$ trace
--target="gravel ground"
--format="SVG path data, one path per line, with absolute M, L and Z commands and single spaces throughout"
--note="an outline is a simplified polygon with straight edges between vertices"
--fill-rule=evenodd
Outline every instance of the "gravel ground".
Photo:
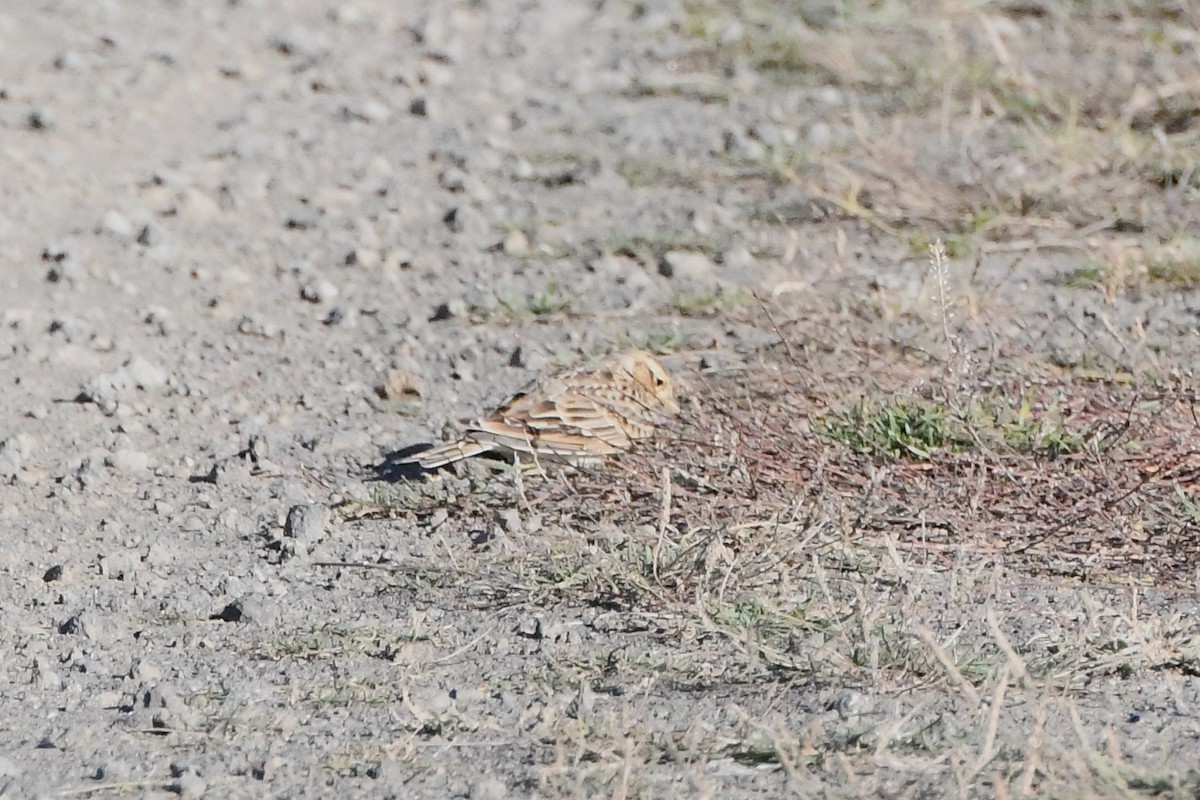
M 910 191 L 950 210 L 978 184 L 1006 198 L 1028 187 L 986 132 L 984 157 L 947 147 L 919 126 L 894 131 L 886 92 L 821 72 L 777 82 L 740 60 L 714 66 L 703 42 L 739 42 L 737 19 L 698 39 L 695 3 L 69 0 L 0 8 L 0 379 L 8 386 L 0 436 L 0 487 L 7 543 L 0 557 L 2 796 L 406 797 L 928 795 L 989 793 L 987 750 L 922 761 L 875 746 L 871 770 L 807 762 L 806 737 L 834 730 L 848 742 L 863 719 L 919 731 L 941 719 L 966 740 L 987 728 L 988 713 L 929 683 L 902 692 L 833 677 L 782 677 L 771 664 L 743 672 L 744 646 L 680 632 L 664 618 L 559 595 L 571 582 L 531 586 L 524 568 L 575 553 L 583 570 L 597 540 L 639 536 L 572 517 L 571 501 L 533 513 L 508 495 L 476 507 L 462 499 L 488 485 L 479 467 L 462 478 L 404 481 L 394 455 L 442 436 L 548 367 L 633 344 L 653 346 L 694 387 L 716 370 L 758 364 L 783 334 L 816 359 L 850 341 L 870 352 L 925 352 L 945 345 L 925 252 L 853 208 L 841 183 L 790 182 L 792 150 L 854 163 L 863 146 L 896 173 L 871 179 L 879 209 Z M 1057 289 L 1095 266 L 1093 235 L 1124 200 L 1094 183 L 1067 226 L 1033 248 L 997 246 L 950 276 L 964 346 L 989 363 L 1173 374 L 1196 350 L 1192 292 L 1104 292 L 1115 284 Z M 1197 683 L 1184 671 L 1132 685 L 1107 672 L 1078 697 L 1047 690 L 1000 722 L 990 744 L 1054 738 L 1056 723 L 1102 751 L 1116 730 L 1123 761 L 1182 774 L 1198 754 Z M 933 630 L 987 630 L 971 589 L 1012 611 L 1004 627 L 1035 642 L 1043 608 L 1078 634 L 1150 612 L 1167 621 L 1184 612 L 1178 595 L 1012 583 L 990 563 L 965 565 L 912 601 Z M 361 519 L 348 512 L 398 490 L 447 508 Z M 1178 230 L 1195 207 L 1155 195 L 1175 215 L 1161 224 Z M 1053 18 L 1010 21 L 1058 36 Z

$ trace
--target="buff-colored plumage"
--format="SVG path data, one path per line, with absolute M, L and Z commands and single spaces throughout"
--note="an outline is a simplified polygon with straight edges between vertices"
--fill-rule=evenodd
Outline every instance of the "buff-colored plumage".
M 560 373 L 533 383 L 489 415 L 469 427 L 461 440 L 421 452 L 408 460 L 430 469 L 487 452 L 513 453 L 544 460 L 579 464 L 629 449 L 636 440 L 651 437 L 658 423 L 679 412 L 669 375 L 660 362 L 644 350 L 620 354 L 595 365 Z

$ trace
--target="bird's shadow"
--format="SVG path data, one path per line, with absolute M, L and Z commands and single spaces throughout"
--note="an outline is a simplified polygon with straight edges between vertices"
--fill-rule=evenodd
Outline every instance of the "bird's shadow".
M 411 457 L 427 450 L 432 449 L 433 445 L 428 443 L 418 443 L 386 454 L 381 462 L 370 467 L 371 473 L 370 481 L 391 482 L 411 481 L 432 471 L 424 468 L 419 463 L 407 461 Z

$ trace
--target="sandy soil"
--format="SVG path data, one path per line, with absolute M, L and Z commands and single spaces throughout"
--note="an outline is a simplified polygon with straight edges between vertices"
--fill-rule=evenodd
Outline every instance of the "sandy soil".
M 1189 378 L 1197 347 L 1195 16 L 1187 4 L 1089 4 L 1068 14 L 1043 3 L 394 2 L 67 0 L 0 7 L 0 378 L 6 386 L 0 453 L 5 544 L 0 560 L 1 796 L 374 797 L 1195 796 L 1200 750 L 1192 496 Z M 399 468 L 396 455 L 443 437 L 544 369 L 631 345 L 654 347 L 691 389 L 683 433 L 596 473 L 519 477 L 478 465 L 425 478 Z M 1033 397 L 1030 413 L 1100 418 L 1090 385 L 1110 390 L 1107 421 L 1158 425 L 1177 458 L 1126 493 L 1111 460 L 1048 461 L 987 461 L 1026 488 L 1053 473 L 1055 492 L 959 496 L 945 488 L 993 479 L 963 468 L 940 484 L 817 435 L 816 416 L 895 396 L 926 398 L 946 377 L 966 396 Z M 1047 531 L 1061 501 L 1075 509 L 1037 558 L 1002 557 L 1005 542 Z M 941 298 L 925 245 L 938 237 L 951 249 Z M 775 449 L 746 444 L 782 423 Z M 957 522 L 947 538 L 929 526 L 942 515 Z

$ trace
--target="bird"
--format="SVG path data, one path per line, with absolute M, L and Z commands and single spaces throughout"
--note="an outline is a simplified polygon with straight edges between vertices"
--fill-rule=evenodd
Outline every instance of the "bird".
M 563 371 L 533 382 L 485 417 L 468 426 L 461 439 L 414 454 L 405 461 L 429 470 L 486 453 L 496 453 L 520 460 L 521 456 L 578 466 L 594 463 L 606 456 L 631 449 L 635 441 L 652 437 L 658 424 L 679 413 L 671 378 L 659 360 L 644 350 L 624 352 L 592 364 Z

